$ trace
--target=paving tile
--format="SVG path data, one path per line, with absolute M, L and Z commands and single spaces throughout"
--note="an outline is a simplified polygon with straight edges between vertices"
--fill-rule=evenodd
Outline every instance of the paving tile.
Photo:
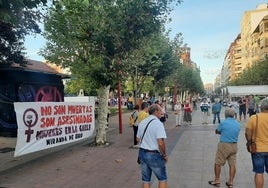
M 138 153 L 138 149 L 132 149 L 133 129 L 127 125 L 130 113 L 123 113 L 123 133 L 119 135 L 118 121 L 118 117 L 114 116 L 110 117 L 109 128 L 107 135 L 108 140 L 111 144 L 106 147 L 90 147 L 89 141 L 80 142 L 71 146 L 65 147 L 44 152 L 38 152 L 33 155 L 29 155 L 22 157 L 14 158 L 12 151 L 7 153 L 0 153 L 0 187 L 17 188 L 31 187 L 36 188 L 45 188 L 49 187 L 58 188 L 88 187 L 93 188 L 111 188 L 126 187 L 130 188 L 141 187 L 141 181 L 140 168 L 136 161 Z M 167 164 L 168 180 L 168 188 L 212 188 L 207 182 L 214 178 L 214 162 L 215 154 L 219 138 L 215 133 L 216 126 L 210 123 L 207 125 L 201 125 L 202 115 L 199 109 L 193 112 L 193 120 L 192 125 L 179 127 L 175 127 L 175 117 L 171 111 L 166 124 L 166 131 L 168 137 L 166 141 L 169 160 Z M 241 122 L 241 130 L 239 138 L 237 162 L 237 171 L 234 183 L 235 187 L 251 188 L 254 187 L 254 174 L 252 170 L 251 158 L 246 150 L 244 137 L 245 123 Z M 221 179 L 221 187 L 226 187 L 225 183 L 228 178 L 228 166 L 227 164 L 222 168 Z M 14 138 L 5 140 L 4 138 L 0 138 L 1 147 L 14 147 L 15 142 Z M 157 188 L 158 182 L 155 176 L 152 177 L 152 187 Z M 210 116 L 208 121 L 212 122 L 212 116 Z M 265 180 L 268 186 L 266 175 Z

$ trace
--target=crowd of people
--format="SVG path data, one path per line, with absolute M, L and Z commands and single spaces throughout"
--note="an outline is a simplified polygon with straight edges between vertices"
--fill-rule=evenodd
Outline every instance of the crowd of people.
M 212 124 L 218 123 L 216 127 L 215 133 L 220 135 L 219 141 L 215 157 L 214 170 L 215 176 L 213 180 L 207 181 L 210 185 L 220 187 L 220 177 L 221 167 L 228 161 L 229 169 L 229 180 L 225 183 L 227 187 L 232 188 L 234 183 L 234 179 L 236 171 L 236 160 L 238 149 L 237 144 L 240 131 L 240 121 L 244 121 L 248 120 L 246 126 L 246 133 L 245 135 L 248 145 L 253 142 L 257 145 L 255 153 L 251 153 L 253 168 L 255 175 L 255 184 L 256 188 L 263 188 L 264 184 L 263 174 L 265 170 L 268 174 L 268 97 L 258 101 L 252 94 L 247 97 L 242 97 L 237 100 L 231 101 L 228 106 L 224 108 L 225 119 L 221 120 L 222 103 L 218 100 L 211 102 L 207 98 L 203 98 L 200 102 L 199 108 L 203 115 L 201 120 L 202 124 L 208 124 L 208 116 L 213 113 Z M 132 114 L 136 120 L 133 126 L 134 137 L 133 147 L 139 148 L 139 160 L 141 167 L 142 180 L 144 188 L 150 188 L 151 176 L 153 172 L 159 181 L 159 187 L 163 188 L 167 187 L 167 183 L 166 162 L 169 160 L 166 153 L 165 140 L 167 136 L 165 130 L 165 124 L 168 118 L 165 101 L 159 101 L 157 100 L 152 103 L 145 100 L 140 106 L 136 105 Z M 174 105 L 175 127 L 181 127 L 183 122 L 186 125 L 191 125 L 192 119 L 192 111 L 198 109 L 197 107 L 193 108 L 194 105 L 188 100 L 182 102 L 178 100 Z
M 145 101 L 139 106 L 137 105 L 135 106 L 130 118 L 132 123 L 134 136 L 133 145 L 134 148 L 139 148 L 139 154 L 138 161 L 141 166 L 142 180 L 144 188 L 150 188 L 151 176 L 153 172 L 159 181 L 159 188 L 167 188 L 167 181 L 166 162 L 168 161 L 168 157 L 166 153 L 165 138 L 166 140 L 165 123 L 168 119 L 168 115 L 166 109 L 166 101 L 161 101 L 156 100 L 154 103 Z M 186 101 L 182 104 L 178 101 L 174 107 L 174 113 L 176 113 L 176 126 L 181 126 L 182 118 L 182 114 L 184 114 L 184 121 L 188 123 L 192 122 L 191 113 L 192 109 L 189 101 Z

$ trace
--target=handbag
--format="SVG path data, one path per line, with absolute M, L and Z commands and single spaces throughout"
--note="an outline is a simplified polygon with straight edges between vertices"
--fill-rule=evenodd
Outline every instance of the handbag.
M 142 141 L 144 136 L 149 124 L 155 119 L 151 119 L 153 120 L 150 120 L 146 126 L 142 136 L 141 138 L 140 145 Z M 140 163 L 140 159 L 138 155 L 137 162 L 139 165 Z
M 247 149 L 249 153 L 256 153 L 256 143 L 254 142 L 250 142 L 248 143 L 247 144 Z
M 252 139 L 251 140 L 253 141 L 248 142 L 246 145 L 247 149 L 249 153 L 256 153 L 256 145 L 255 141 L 256 135 L 258 124 L 258 117 L 256 114 L 256 126 L 254 130 L 253 131 Z

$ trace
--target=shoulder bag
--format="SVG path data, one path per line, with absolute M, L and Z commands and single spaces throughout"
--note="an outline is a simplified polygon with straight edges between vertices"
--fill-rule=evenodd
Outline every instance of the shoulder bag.
M 252 137 L 251 141 L 246 144 L 248 152 L 251 153 L 256 153 L 256 144 L 255 142 L 257 130 L 258 124 L 258 117 L 256 114 L 256 125 L 254 130 L 253 131 Z
M 146 126 L 142 136 L 141 139 L 140 144 L 141 144 L 144 136 L 149 124 L 155 119 L 151 119 L 153 120 L 150 120 Z M 137 163 L 140 164 L 140 159 L 138 155 Z

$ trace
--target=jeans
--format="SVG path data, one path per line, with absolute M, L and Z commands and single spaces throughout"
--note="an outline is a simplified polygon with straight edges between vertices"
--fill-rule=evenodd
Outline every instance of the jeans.
M 217 112 L 212 114 L 214 114 L 213 120 L 213 124 L 215 124 L 216 119 L 218 119 L 218 123 L 222 122 L 220 120 L 220 112 Z
M 134 141 L 134 145 L 137 145 L 138 143 L 137 138 L 136 138 L 138 130 L 138 126 L 135 126 L 133 125 Z
M 264 173 L 264 168 L 267 174 L 268 172 L 268 152 L 258 152 L 253 154 L 252 155 L 252 160 L 253 168 L 253 172 L 258 173 Z
M 165 161 L 161 154 L 157 151 L 147 151 L 141 148 L 140 147 L 139 154 L 139 155 L 141 163 L 142 181 L 150 184 L 152 173 L 153 172 L 159 181 L 167 181 L 167 175 L 166 170 Z

